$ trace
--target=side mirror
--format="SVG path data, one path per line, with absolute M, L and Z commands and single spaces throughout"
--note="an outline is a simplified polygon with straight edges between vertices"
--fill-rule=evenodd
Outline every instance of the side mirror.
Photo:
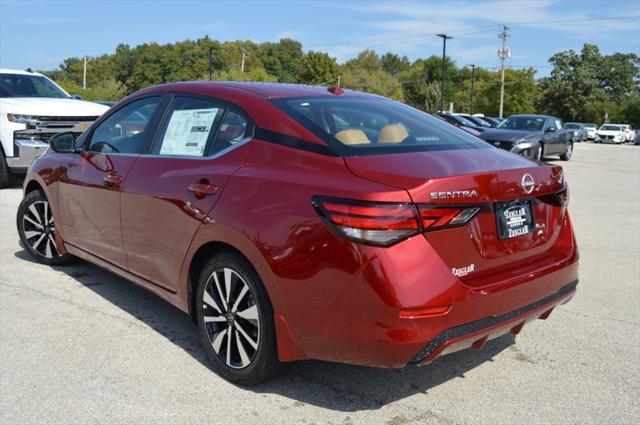
M 83 100 L 83 97 L 81 95 L 77 94 L 71 94 L 71 97 L 74 99 L 79 100 Z
M 72 132 L 62 132 L 64 133 L 59 133 L 51 137 L 49 140 L 50 147 L 57 153 L 72 153 L 76 151 L 75 144 L 76 138 L 76 134 Z

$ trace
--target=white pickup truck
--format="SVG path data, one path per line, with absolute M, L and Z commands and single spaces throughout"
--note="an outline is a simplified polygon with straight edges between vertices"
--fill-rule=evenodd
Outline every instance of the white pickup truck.
M 91 123 L 107 110 L 107 106 L 91 102 L 86 102 L 73 97 L 44 75 L 35 72 L 0 69 L 0 189 L 11 185 L 14 176 L 24 174 L 35 158 L 43 154 L 48 147 L 48 140 L 55 133 L 69 131 L 80 133 L 89 127 Z

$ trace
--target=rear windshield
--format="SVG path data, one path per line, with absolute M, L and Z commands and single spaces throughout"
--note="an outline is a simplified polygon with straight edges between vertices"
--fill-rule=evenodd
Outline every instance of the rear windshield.
M 487 148 L 491 148 L 488 144 L 472 135 L 428 114 L 398 102 L 383 98 L 364 96 L 355 96 L 333 97 L 324 96 L 316 97 L 272 99 L 271 102 L 284 112 L 323 140 L 338 154 L 345 156 L 422 151 Z

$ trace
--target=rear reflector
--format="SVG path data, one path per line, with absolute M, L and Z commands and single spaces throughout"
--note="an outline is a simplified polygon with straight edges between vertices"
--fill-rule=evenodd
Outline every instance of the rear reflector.
M 421 205 L 419 208 L 424 230 L 427 231 L 438 230 L 453 227 L 462 226 L 469 222 L 480 210 L 480 207 L 475 206 L 471 207 L 464 206 L 462 207 L 434 207 Z
M 421 228 L 417 210 L 414 204 L 400 203 L 383 203 L 367 202 L 315 196 L 312 200 L 313 206 L 329 227 L 340 236 L 362 243 L 383 246 L 389 246 L 420 232 Z
M 447 314 L 451 308 L 450 304 L 445 306 L 441 306 L 427 307 L 408 310 L 401 310 L 399 314 L 399 318 L 405 318 L 409 319 L 426 317 L 437 316 Z

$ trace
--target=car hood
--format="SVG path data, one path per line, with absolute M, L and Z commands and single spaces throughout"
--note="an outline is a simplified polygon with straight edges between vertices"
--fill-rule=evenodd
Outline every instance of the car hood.
M 530 139 L 538 137 L 541 135 L 541 132 L 537 131 L 510 130 L 506 129 L 488 129 L 482 133 L 478 136 L 485 140 L 500 141 L 514 141 L 522 139 Z
M 622 130 L 599 130 L 598 129 L 597 134 L 602 135 L 617 135 L 625 132 Z
M 98 116 L 109 109 L 107 106 L 95 103 L 73 99 L 41 98 L 0 98 L 0 109 L 5 113 L 45 116 Z

